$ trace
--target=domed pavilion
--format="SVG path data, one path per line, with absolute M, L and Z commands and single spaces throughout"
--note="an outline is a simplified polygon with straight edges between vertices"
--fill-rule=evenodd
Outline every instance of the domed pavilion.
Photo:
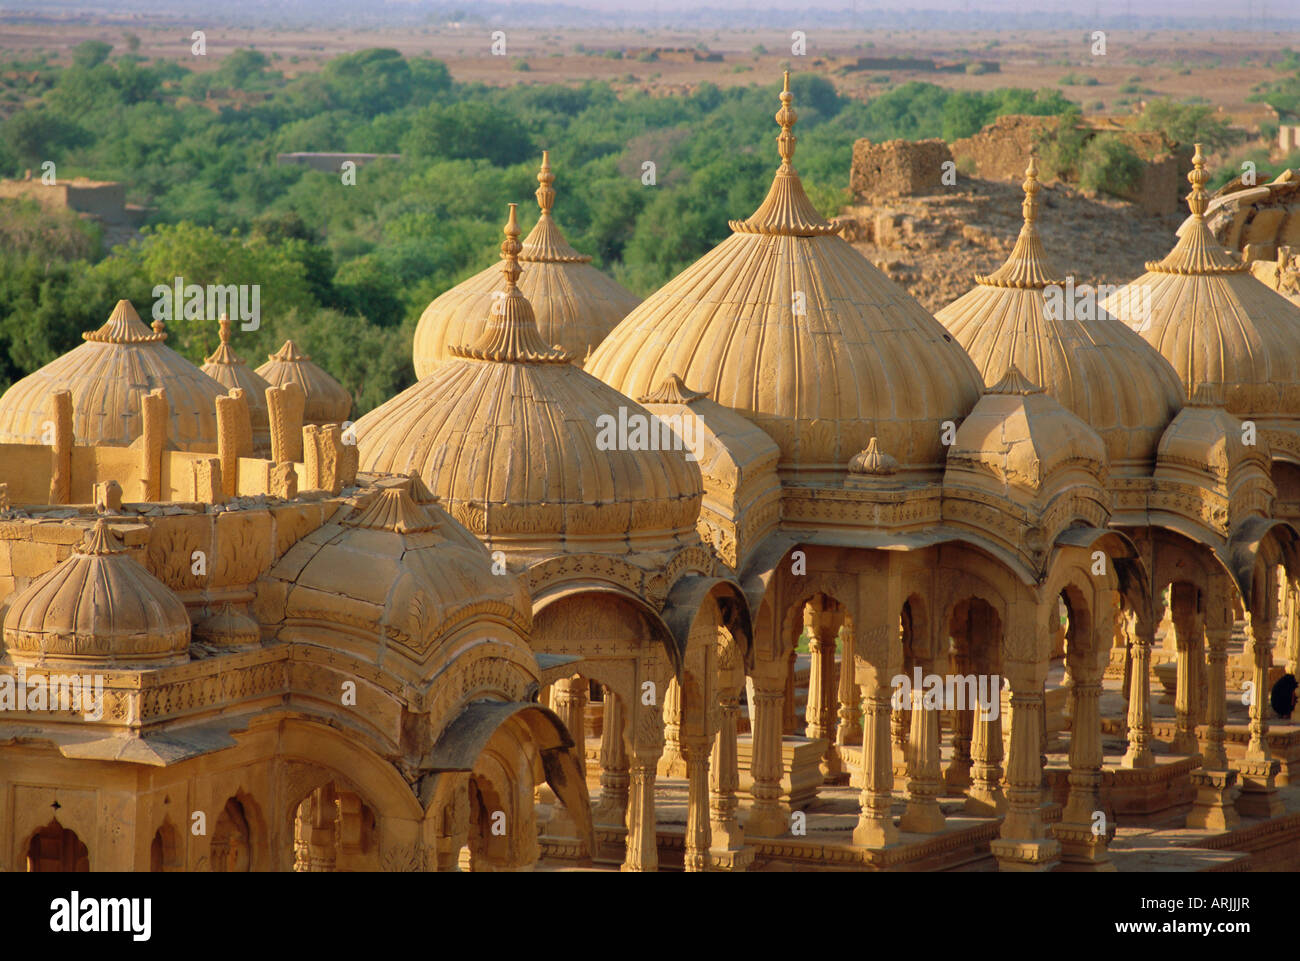
M 215 398 L 225 393 L 223 387 L 169 347 L 162 321 L 155 321 L 152 330 L 143 323 L 129 301 L 120 300 L 101 328 L 83 333 L 84 343 L 12 385 L 0 398 L 0 443 L 40 444 L 55 416 L 51 393 L 64 389 L 72 393 L 72 431 L 82 443 L 126 447 L 142 435 L 141 399 L 155 389 L 164 388 L 170 417 L 169 439 L 182 451 L 213 451 L 216 446 Z
M 544 151 L 536 195 L 541 217 L 525 239 L 518 257 L 522 271 L 519 288 L 532 306 L 541 340 L 565 350 L 580 365 L 601 341 L 640 301 L 637 297 L 590 264 L 592 259 L 571 247 L 553 217 L 555 177 L 549 163 L 549 151 Z M 422 314 L 414 334 L 413 360 L 417 378 L 428 376 L 438 364 L 453 356 L 454 345 L 474 343 L 487 325 L 502 288 L 499 268 L 494 264 L 437 297 Z

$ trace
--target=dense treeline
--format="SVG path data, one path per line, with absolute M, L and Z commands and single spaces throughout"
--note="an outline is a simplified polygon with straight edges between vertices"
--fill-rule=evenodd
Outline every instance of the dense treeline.
M 143 239 L 105 252 L 91 227 L 11 202 L 0 203 L 0 388 L 76 344 L 81 331 L 100 325 L 118 297 L 129 297 L 148 321 L 153 288 L 178 276 L 193 284 L 261 284 L 262 328 L 237 334 L 236 349 L 254 365 L 289 336 L 351 388 L 363 412 L 410 382 L 409 344 L 414 322 L 431 298 L 494 260 L 506 201 L 520 201 L 526 230 L 537 216 L 531 199 L 541 150 L 549 149 L 557 179 L 557 215 L 571 242 L 631 289 L 647 294 L 726 236 L 728 218 L 747 215 L 762 199 L 776 164 L 776 84 L 723 90 L 705 83 L 690 96 L 658 97 L 592 82 L 570 87 L 519 84 L 503 88 L 454 83 L 442 63 L 377 48 L 335 58 L 318 71 L 287 80 L 261 52 L 243 49 L 224 58 L 217 70 L 198 74 L 173 61 L 147 62 L 93 41 L 78 48 L 69 67 L 40 62 L 6 65 L 28 77 L 25 104 L 0 126 L 0 171 L 11 177 L 54 160 L 59 179 L 81 176 L 126 182 L 129 200 L 152 210 Z M 799 122 L 796 164 L 822 212 L 834 214 L 844 201 L 853 140 L 967 136 L 1003 113 L 1061 113 L 1070 106 L 1060 93 L 1006 89 L 984 94 L 950 92 L 931 84 L 905 83 L 867 103 L 841 98 L 827 78 L 807 73 L 793 78 Z M 402 154 L 402 161 L 365 165 L 348 187 L 339 175 L 274 164 L 277 152 L 346 151 Z M 216 324 L 207 320 L 172 323 L 172 344 L 196 362 L 215 344 Z M 655 163 L 656 184 L 641 182 L 645 161 Z

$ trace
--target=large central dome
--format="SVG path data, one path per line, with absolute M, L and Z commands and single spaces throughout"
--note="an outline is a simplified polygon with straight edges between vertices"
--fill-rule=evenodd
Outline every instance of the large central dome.
M 921 305 L 856 252 L 814 208 L 791 164 L 795 143 L 788 75 L 776 118 L 782 129 L 778 142 L 782 161 L 766 200 L 748 220 L 731 222 L 732 235 L 625 317 L 592 356 L 585 369 L 628 396 L 645 396 L 674 374 L 719 403 L 745 415 L 773 438 L 781 450 L 781 469 L 804 480 L 835 480 L 872 437 L 906 469 L 933 469 L 944 462 L 943 422 L 964 418 L 980 396 L 982 378 L 962 348 Z
M 661 442 L 646 445 L 629 437 L 625 445 L 603 426 L 610 422 L 659 428 L 647 410 L 571 363 L 573 355 L 548 346 L 539 334 L 530 303 L 518 288 L 518 231 L 513 203 L 502 249 L 506 282 L 479 339 L 472 346 L 452 348 L 453 357 L 413 386 L 361 418 L 355 425 L 361 470 L 388 473 L 417 472 L 451 515 L 478 535 L 500 542 L 568 547 L 618 544 L 620 549 L 660 550 L 681 538 L 693 537 L 703 494 L 702 474 L 671 434 L 664 450 L 662 430 L 651 430 Z

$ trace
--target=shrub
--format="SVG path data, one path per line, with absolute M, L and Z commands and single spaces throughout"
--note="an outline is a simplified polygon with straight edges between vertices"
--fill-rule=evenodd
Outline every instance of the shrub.
M 1131 195 L 1139 184 L 1143 170 L 1143 163 L 1134 150 L 1113 134 L 1101 134 L 1089 141 L 1083 149 L 1079 165 L 1079 183 L 1082 188 L 1119 196 Z

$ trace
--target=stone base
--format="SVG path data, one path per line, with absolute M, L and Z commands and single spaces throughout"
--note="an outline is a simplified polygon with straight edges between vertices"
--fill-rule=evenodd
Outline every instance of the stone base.
M 748 846 L 735 849 L 714 849 L 709 852 L 710 860 L 709 871 L 739 873 L 747 870 L 752 865 L 756 853 L 753 847 Z
M 1058 869 L 1062 871 L 1085 872 L 1113 872 L 1117 869 L 1111 860 L 1107 849 L 1108 837 L 1107 832 L 1095 833 L 1091 824 L 1060 823 L 1052 826 L 1052 833 L 1061 846 L 1061 863 Z M 1113 837 L 1113 826 L 1109 826 Z
M 824 783 L 822 759 L 827 742 L 786 735 L 782 740 L 782 776 L 780 782 L 780 801 L 787 816 L 794 811 L 804 809 L 816 799 L 818 788 Z M 737 738 L 740 796 L 751 797 L 753 779 L 750 772 L 753 746 L 752 735 Z
M 1156 765 L 1140 768 L 1104 766 L 1099 787 L 1102 808 L 1126 825 L 1156 822 L 1190 804 L 1196 794 L 1189 777 L 1201 764 L 1200 756 L 1182 757 L 1156 755 Z M 1068 800 L 1070 768 L 1054 759 L 1045 769 L 1045 776 L 1052 798 L 1063 806 Z
M 860 819 L 853 832 L 853 842 L 855 846 L 878 849 L 899 843 L 900 839 L 900 833 L 891 818 L 883 818 L 868 821 Z
M 1045 872 L 1053 870 L 1057 867 L 1061 856 L 1061 844 L 1053 839 L 1020 840 L 1010 839 L 999 839 L 991 842 L 990 849 L 997 861 L 999 871 L 1016 872 Z
M 1186 824 L 1188 828 L 1206 830 L 1231 830 L 1240 824 L 1240 818 L 1233 804 L 1237 772 L 1233 770 L 1210 771 L 1200 770 L 1192 772 L 1191 779 L 1196 791 L 1196 797 L 1192 809 L 1187 816 Z
M 1243 816 L 1250 817 L 1273 818 L 1285 813 L 1284 807 L 1275 785 L 1275 779 L 1281 765 L 1276 759 L 1266 760 L 1240 760 L 1235 765 L 1242 790 L 1235 803 L 1236 811 Z

